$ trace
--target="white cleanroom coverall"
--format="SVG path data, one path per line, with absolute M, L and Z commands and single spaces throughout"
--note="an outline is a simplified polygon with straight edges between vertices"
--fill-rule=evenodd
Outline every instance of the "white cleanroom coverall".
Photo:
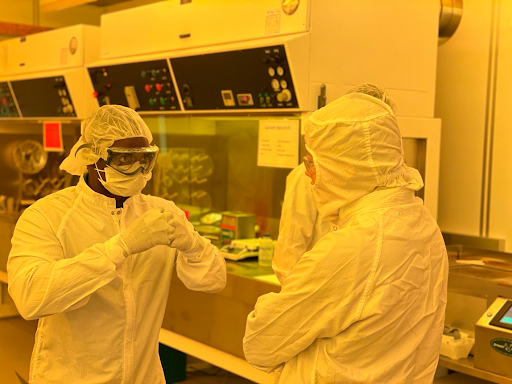
M 321 216 L 334 224 L 335 230 L 322 238 L 313 249 L 302 256 L 284 282 L 280 293 L 270 293 L 259 298 L 254 310 L 248 317 L 244 345 L 245 356 L 252 365 L 267 372 L 275 371 L 278 383 L 365 383 L 398 383 L 431 384 L 437 365 L 445 312 L 448 270 L 446 249 L 438 225 L 414 192 L 423 186 L 419 172 L 404 165 L 400 133 L 392 109 L 379 99 L 355 92 L 337 100 L 312 114 L 305 128 L 307 149 L 313 157 L 317 178 L 312 190 Z
M 311 190 L 310 180 L 305 174 L 305 169 L 302 163 L 290 172 L 286 179 L 286 187 L 280 223 L 279 234 L 275 248 L 272 266 L 275 274 L 282 283 L 302 255 L 313 247 L 319 239 L 329 232 L 330 228 L 329 223 L 321 220 L 312 195 Z
M 83 383 L 164 384 L 165 380 L 158 354 L 158 336 L 167 302 L 172 272 L 175 261 L 178 276 L 189 289 L 210 292 L 222 291 L 226 280 L 225 262 L 216 247 L 202 237 L 196 236 L 203 243 L 199 253 L 183 253 L 165 245 L 158 245 L 146 251 L 126 257 L 118 248 L 119 233 L 146 212 L 154 208 L 161 208 L 183 221 L 189 230 L 194 231 L 183 212 L 170 201 L 141 194 L 127 198 L 122 208 L 116 208 L 116 200 L 94 192 L 81 177 L 77 186 L 65 189 L 37 201 L 24 212 L 17 223 L 8 262 L 9 290 L 22 316 L 27 319 L 40 319 L 31 362 L 30 383 L 74 384 Z

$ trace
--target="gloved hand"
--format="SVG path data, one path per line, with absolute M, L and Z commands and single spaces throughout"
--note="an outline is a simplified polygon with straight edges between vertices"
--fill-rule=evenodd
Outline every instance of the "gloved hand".
M 195 231 L 191 231 L 186 227 L 185 223 L 178 218 L 173 218 L 169 221 L 169 225 L 172 227 L 171 232 L 169 239 L 171 243 L 170 246 L 182 252 L 188 252 L 195 248 L 197 244 L 197 237 L 199 236 Z
M 156 208 L 148 211 L 138 218 L 123 231 L 120 234 L 120 238 L 126 246 L 129 255 L 142 252 L 152 248 L 157 245 L 169 245 L 171 241 L 170 236 L 173 231 L 173 227 L 169 224 L 169 220 L 173 217 L 172 213 L 165 212 L 160 208 Z

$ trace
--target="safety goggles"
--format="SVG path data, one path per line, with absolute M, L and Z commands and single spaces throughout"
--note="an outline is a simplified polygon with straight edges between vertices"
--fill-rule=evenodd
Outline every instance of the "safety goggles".
M 154 146 L 136 148 L 118 147 L 112 147 L 107 149 L 108 156 L 106 161 L 106 165 L 125 175 L 134 175 L 140 172 L 146 174 L 152 171 L 156 162 L 159 151 L 159 147 L 152 145 Z
M 311 167 L 314 167 L 314 165 L 313 161 L 309 160 L 307 156 L 304 156 L 303 158 L 303 162 L 305 167 L 308 172 L 310 172 Z

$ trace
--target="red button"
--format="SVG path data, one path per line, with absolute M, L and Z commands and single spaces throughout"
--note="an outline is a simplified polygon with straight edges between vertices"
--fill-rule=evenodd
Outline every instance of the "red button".
M 162 84 L 157 83 L 156 86 L 157 91 L 161 91 L 163 87 Z
M 97 98 L 98 96 L 98 92 L 93 92 L 93 94 L 92 94 L 94 98 Z
M 149 85 L 145 85 L 145 88 L 146 92 L 150 92 L 151 88 L 152 88 L 151 85 L 147 84 Z
M 109 83 L 106 85 L 107 89 L 110 89 L 112 85 Z
M 3 98 L 2 101 L 2 103 L 6 104 L 8 102 L 7 98 Z

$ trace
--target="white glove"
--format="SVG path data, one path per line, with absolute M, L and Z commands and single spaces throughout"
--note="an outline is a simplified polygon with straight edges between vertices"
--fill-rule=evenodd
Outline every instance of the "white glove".
M 164 213 L 162 208 L 156 208 L 148 211 L 138 218 L 120 233 L 120 238 L 126 246 L 128 255 L 131 255 L 145 251 L 152 248 L 157 245 L 169 245 L 171 241 L 170 236 L 173 231 L 173 227 L 168 223 L 173 214 L 168 212 Z
M 169 237 L 170 242 L 170 246 L 182 252 L 188 252 L 192 250 L 196 247 L 198 234 L 194 231 L 190 231 L 182 221 L 176 218 L 172 218 L 169 222 L 169 225 L 172 227 L 170 236 Z

